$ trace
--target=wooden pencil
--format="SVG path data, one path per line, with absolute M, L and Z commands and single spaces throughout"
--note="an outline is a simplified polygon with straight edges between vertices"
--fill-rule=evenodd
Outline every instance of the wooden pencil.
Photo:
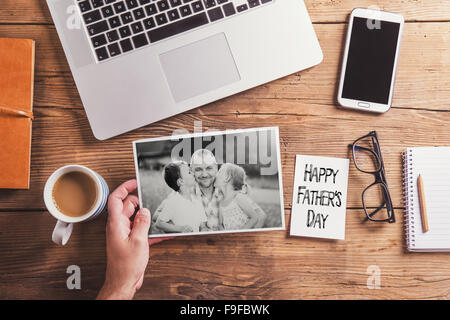
M 428 232 L 429 230 L 428 218 L 426 205 L 424 187 L 423 183 L 423 179 L 421 175 L 419 175 L 417 181 L 418 190 L 420 206 L 421 213 L 422 227 L 424 233 Z

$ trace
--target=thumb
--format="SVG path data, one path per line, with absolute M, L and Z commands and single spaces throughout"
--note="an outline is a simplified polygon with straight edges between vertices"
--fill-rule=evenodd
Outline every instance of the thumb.
M 144 239 L 147 241 L 148 235 L 149 230 L 151 222 L 150 211 L 145 208 L 141 208 L 136 214 L 133 225 L 133 228 L 131 232 L 131 238 Z

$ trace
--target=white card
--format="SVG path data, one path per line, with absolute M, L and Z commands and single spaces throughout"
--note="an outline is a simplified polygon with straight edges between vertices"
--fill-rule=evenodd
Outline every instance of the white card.
M 349 159 L 300 155 L 296 155 L 296 159 L 292 206 L 290 235 L 299 236 L 336 239 L 345 240 L 346 203 L 349 165 Z

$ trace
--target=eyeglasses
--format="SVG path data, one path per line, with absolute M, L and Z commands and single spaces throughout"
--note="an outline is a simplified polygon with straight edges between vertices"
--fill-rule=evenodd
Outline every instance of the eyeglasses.
M 365 188 L 361 195 L 363 207 L 368 220 L 380 222 L 387 222 L 391 223 L 395 222 L 394 211 L 385 175 L 385 171 L 378 137 L 376 131 L 373 131 L 368 134 L 355 140 L 349 147 L 352 151 L 354 164 L 359 171 L 363 173 L 372 175 L 376 178 L 373 183 Z

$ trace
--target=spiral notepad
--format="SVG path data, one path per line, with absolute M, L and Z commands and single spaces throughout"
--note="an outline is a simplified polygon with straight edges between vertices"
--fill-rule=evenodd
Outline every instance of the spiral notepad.
M 406 242 L 409 251 L 450 251 L 450 147 L 416 147 L 408 148 L 403 154 L 403 173 L 405 216 Z M 420 173 L 424 183 L 425 197 L 429 223 L 429 231 L 424 233 L 422 229 L 422 225 L 418 192 L 417 185 L 417 179 Z

